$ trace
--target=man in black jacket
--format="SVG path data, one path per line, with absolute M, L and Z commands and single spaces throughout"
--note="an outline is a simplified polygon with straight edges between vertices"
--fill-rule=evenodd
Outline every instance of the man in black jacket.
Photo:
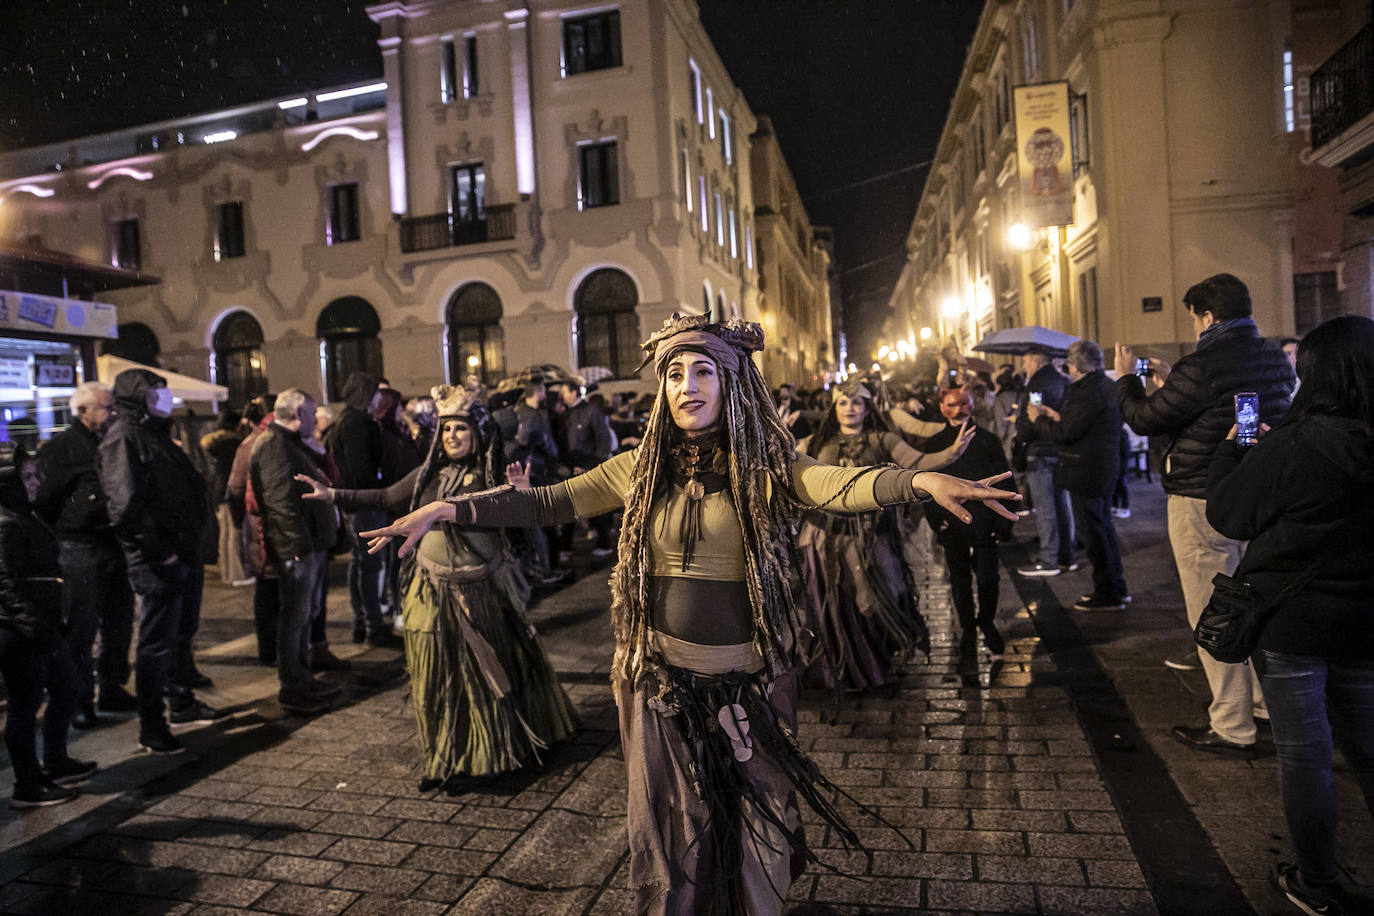
M 580 378 L 568 377 L 557 380 L 549 385 L 557 394 L 564 408 L 556 425 L 558 447 L 566 476 L 574 476 L 584 473 L 610 458 L 612 453 L 612 436 L 609 419 L 600 408 L 586 400 L 584 396 L 585 389 Z M 596 537 L 592 555 L 605 556 L 612 552 L 613 513 L 606 513 L 589 519 L 589 523 Z
M 494 416 L 502 430 L 505 441 L 504 456 L 507 463 L 516 462 L 527 467 L 531 486 L 541 486 L 554 482 L 550 477 L 558 462 L 558 449 L 543 405 L 546 395 L 545 374 L 530 371 L 520 375 L 517 382 L 522 386 L 520 399 L 509 407 L 497 411 Z M 549 531 L 539 528 L 521 529 L 525 549 L 524 558 L 527 564 L 527 573 L 543 584 L 552 585 L 565 579 L 566 573 L 556 572 L 551 556 Z
M 371 489 L 379 487 L 382 456 L 382 434 L 379 426 L 370 413 L 378 388 L 378 382 L 364 372 L 353 372 L 347 380 L 344 389 L 345 406 L 325 431 L 324 443 L 340 472 L 342 487 L 352 489 Z M 351 552 L 348 569 L 349 594 L 354 619 L 353 642 L 395 648 L 400 646 L 400 640 L 383 621 L 380 600 L 380 588 L 382 564 L 380 556 L 368 553 L 366 545 L 356 533 L 384 525 L 387 520 L 382 513 L 367 510 L 349 515 L 347 519 Z
M 1021 395 L 1016 424 L 1016 440 L 1012 451 L 1023 450 L 1026 457 L 1025 479 L 1034 506 L 1036 527 L 1039 538 L 1039 556 L 1036 563 L 1016 570 L 1020 575 L 1038 577 L 1054 576 L 1078 568 L 1073 558 L 1075 538 L 1074 524 L 1069 496 L 1057 479 L 1058 449 L 1054 442 L 1039 435 L 1025 409 L 1036 399 L 1054 411 L 1062 408 L 1070 380 L 1055 368 L 1047 351 L 1032 348 L 1022 356 L 1023 369 L 1028 379 L 1025 392 Z
M 927 503 L 925 513 L 943 549 L 950 576 L 951 593 L 962 631 L 961 655 L 972 655 L 976 650 L 977 633 L 982 632 L 985 646 L 993 656 L 1001 656 L 1006 644 L 994 623 L 1000 598 L 999 540 L 1011 532 L 1010 523 L 981 503 L 968 505 L 973 521 L 965 525 L 935 503 Z M 998 437 L 980 427 L 974 427 L 974 435 L 964 452 L 940 472 L 968 479 L 979 480 L 1008 472 L 1007 460 Z M 948 425 L 944 430 L 927 440 L 925 448 L 929 452 L 940 451 L 952 445 L 973 411 L 973 398 L 966 389 L 947 389 L 941 393 L 940 410 Z M 975 613 L 973 584 L 977 581 L 977 609 Z
M 1289 405 L 1296 376 L 1280 348 L 1260 337 L 1251 315 L 1251 302 L 1247 287 L 1231 274 L 1218 274 L 1191 287 L 1183 296 L 1198 337 L 1197 348 L 1172 367 L 1160 359 L 1149 360 L 1156 389 L 1147 396 L 1141 379 L 1134 374 L 1134 355 L 1129 347 L 1116 347 L 1117 393 L 1125 420 L 1137 434 L 1169 438 L 1163 461 L 1163 485 L 1168 498 L 1169 535 L 1180 577 L 1189 628 L 1193 629 L 1210 597 L 1215 573 L 1233 574 L 1241 558 L 1243 543 L 1220 535 L 1206 519 L 1207 478 L 1214 454 L 1235 421 L 1234 394 L 1243 391 L 1259 394 L 1261 421 L 1276 426 Z M 1194 749 L 1225 753 L 1250 754 L 1254 747 L 1256 709 L 1263 710 L 1263 699 L 1249 665 L 1219 663 L 1208 654 L 1191 648 L 1185 656 L 1165 661 L 1171 667 L 1186 669 L 1201 664 L 1212 692 L 1208 727 L 1175 727 L 1173 737 Z
M 77 711 L 71 723 L 80 730 L 97 726 L 96 684 L 99 680 L 99 710 L 126 714 L 137 709 L 135 698 L 123 687 L 130 675 L 129 652 L 132 640 L 134 601 L 121 548 L 109 519 L 97 469 L 98 446 L 113 419 L 114 397 L 110 387 L 95 380 L 80 385 L 69 400 L 74 424 L 54 436 L 38 453 L 39 487 L 35 511 L 56 530 L 59 541 L 59 561 L 62 571 L 62 611 L 69 628 L 68 642 L 77 672 Z M 100 634 L 100 655 L 93 672 L 92 648 L 98 630 Z
M 312 675 L 307 661 L 308 627 L 327 565 L 328 551 L 336 544 L 337 520 L 333 506 L 319 501 L 305 501 L 300 497 L 311 488 L 294 480 L 296 474 L 319 477 L 318 467 L 304 441 L 312 438 L 316 423 L 314 398 L 299 388 L 287 388 L 276 397 L 273 420 L 253 446 L 249 475 L 252 487 L 263 521 L 263 532 L 268 558 L 278 573 L 280 594 L 277 635 L 277 663 L 280 685 L 279 704 L 288 711 L 309 715 L 328 709 L 328 697 L 338 692 L 336 688 Z
M 118 415 L 99 445 L 99 474 L 110 520 L 123 549 L 130 583 L 141 604 L 135 678 L 140 721 L 139 745 L 153 754 L 179 754 L 185 747 L 171 734 L 165 714 L 164 695 L 169 698 L 171 724 L 181 725 L 212 721 L 225 715 L 199 701 L 189 688 L 173 686 L 169 670 L 192 608 L 193 565 L 201 563 L 199 544 L 210 512 L 203 479 L 171 436 L 172 397 L 163 379 L 151 371 L 130 368 L 116 376 L 114 390 Z
M 1078 610 L 1122 610 L 1128 598 L 1119 547 L 1110 512 L 1110 500 L 1119 479 L 1119 446 L 1122 424 L 1112 381 L 1105 375 L 1102 349 L 1092 340 L 1078 340 L 1069 346 L 1067 361 L 1071 383 L 1061 411 L 1034 405 L 1027 409 L 1041 437 L 1057 443 L 1059 451 L 1058 481 L 1070 494 L 1077 529 L 1093 569 L 1093 592 L 1080 597 L 1073 607 Z

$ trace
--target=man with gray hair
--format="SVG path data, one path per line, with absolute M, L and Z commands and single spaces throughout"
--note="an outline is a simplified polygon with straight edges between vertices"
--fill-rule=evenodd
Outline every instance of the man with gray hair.
M 109 519 L 97 464 L 99 445 L 114 416 L 115 398 L 109 386 L 95 380 L 80 384 L 69 401 L 73 424 L 53 437 L 38 453 L 39 489 L 33 505 L 40 516 L 53 527 L 59 538 L 59 562 L 62 572 L 62 616 L 70 628 L 67 640 L 77 669 L 75 728 L 88 729 L 97 726 L 96 680 L 99 684 L 98 708 L 104 712 L 131 713 L 137 710 L 137 702 L 124 687 L 131 673 L 129 658 L 132 636 L 134 601 L 121 546 Z M 92 651 L 97 631 L 101 634 L 99 660 L 93 664 Z
M 286 711 L 309 716 L 326 710 L 338 688 L 311 674 L 307 657 L 309 623 L 316 604 L 322 578 L 326 573 L 328 552 L 336 543 L 337 517 L 331 504 L 300 499 L 310 488 L 293 479 L 298 474 L 316 478 L 322 474 L 307 442 L 313 438 L 316 422 L 316 402 L 311 395 L 299 388 L 287 388 L 276 397 L 273 420 L 254 445 L 250 463 L 249 482 L 263 525 L 263 535 L 269 561 L 279 575 L 280 601 L 277 632 L 277 664 L 280 684 L 279 704 Z
M 1104 371 L 1103 352 L 1096 342 L 1080 339 L 1069 346 L 1067 361 L 1070 383 L 1061 411 L 1045 406 L 1028 406 L 1028 414 L 1040 435 L 1058 444 L 1059 454 L 1058 482 L 1069 492 L 1076 526 L 1093 569 L 1093 591 L 1080 597 L 1073 607 L 1078 610 L 1122 610 L 1129 598 L 1124 579 L 1120 551 L 1110 512 L 1110 502 L 1119 474 L 1119 443 L 1123 421 L 1117 403 L 1114 384 Z

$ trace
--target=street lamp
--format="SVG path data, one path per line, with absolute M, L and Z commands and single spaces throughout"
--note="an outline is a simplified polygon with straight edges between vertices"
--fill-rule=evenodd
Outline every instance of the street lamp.
M 886 359 L 891 351 L 889 345 L 884 345 L 879 348 L 877 355 L 879 360 Z
M 964 314 L 965 310 L 964 304 L 961 298 L 957 296 L 950 296 L 943 300 L 941 304 L 941 312 L 944 317 L 954 319 L 959 317 Z
M 476 355 L 470 355 L 466 360 L 468 368 L 476 370 L 480 365 L 480 358 Z
M 1022 251 L 1029 251 L 1034 245 L 1031 229 L 1024 224 L 1018 223 L 1008 227 L 1008 241 L 1012 248 Z
M 922 327 L 920 330 L 920 339 L 924 341 L 932 338 L 933 332 L 932 328 L 928 327 Z

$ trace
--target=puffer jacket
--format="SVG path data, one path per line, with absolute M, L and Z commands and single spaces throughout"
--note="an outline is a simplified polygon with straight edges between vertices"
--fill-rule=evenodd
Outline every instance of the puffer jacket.
M 1117 381 L 1117 395 L 1124 420 L 1138 435 L 1167 437 L 1162 479 L 1165 493 L 1205 499 L 1209 469 L 1214 453 L 1234 423 L 1234 394 L 1251 390 L 1259 395 L 1261 421 L 1276 427 L 1289 406 L 1295 383 L 1294 371 L 1280 348 L 1261 337 L 1252 323 L 1227 328 L 1175 364 L 1160 389 L 1146 397 L 1142 380 L 1133 374 Z
M 15 458 L 15 447 L 10 443 L 0 443 L 0 625 L 29 641 L 37 652 L 46 652 L 58 646 L 61 609 L 61 575 L 58 563 L 59 546 L 55 534 L 34 515 L 30 509 Z
M 1374 440 L 1357 419 L 1312 415 L 1291 421 L 1271 431 L 1253 449 L 1240 450 L 1232 440 L 1221 442 L 1211 466 L 1207 502 L 1207 519 L 1223 536 L 1250 541 L 1234 576 L 1250 584 L 1261 597 L 1273 596 L 1315 557 L 1323 558 L 1314 578 L 1278 608 L 1261 634 L 1259 648 L 1282 653 L 1348 660 L 1374 660 L 1374 527 L 1370 523 L 1374 502 Z
M 200 542 L 211 512 L 204 481 L 183 451 L 172 440 L 168 421 L 147 412 L 147 391 L 162 384 L 160 377 L 148 370 L 132 369 L 118 374 L 114 389 L 118 415 L 98 448 L 100 480 L 106 496 L 108 515 L 130 563 L 144 562 L 155 569 L 174 555 L 188 564 L 200 563 Z

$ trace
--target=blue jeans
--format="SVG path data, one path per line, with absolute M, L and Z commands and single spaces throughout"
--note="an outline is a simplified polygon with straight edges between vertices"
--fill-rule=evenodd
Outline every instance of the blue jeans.
M 384 513 L 372 511 L 360 511 L 348 516 L 348 525 L 351 541 L 351 553 L 348 569 L 348 584 L 355 629 L 365 629 L 370 634 L 379 632 L 384 629 L 381 613 L 380 598 L 382 559 L 379 555 L 368 554 L 367 543 L 357 536 L 359 531 L 371 530 L 386 525 L 386 517 Z
M 1058 457 L 1029 457 L 1025 478 L 1035 509 L 1035 518 L 1039 541 L 1039 557 L 1041 562 L 1047 564 L 1069 565 L 1072 560 L 1074 543 L 1074 523 L 1068 494 L 1066 490 L 1055 485 L 1054 480 Z
M 1374 816 L 1374 661 L 1343 662 L 1317 657 L 1282 654 L 1263 650 L 1253 657 L 1268 707 L 1280 769 L 1285 813 L 1303 880 L 1312 885 L 1333 885 L 1339 883 L 1336 855 L 1337 800 L 1333 782 L 1333 732 L 1360 785 L 1370 812 Z
M 312 677 L 307 664 L 308 635 L 310 622 L 315 613 L 319 599 L 320 580 L 324 573 L 327 555 L 323 550 L 303 556 L 299 561 L 287 561 L 279 565 L 280 604 L 277 634 L 277 667 L 282 689 L 295 689 L 311 681 Z

